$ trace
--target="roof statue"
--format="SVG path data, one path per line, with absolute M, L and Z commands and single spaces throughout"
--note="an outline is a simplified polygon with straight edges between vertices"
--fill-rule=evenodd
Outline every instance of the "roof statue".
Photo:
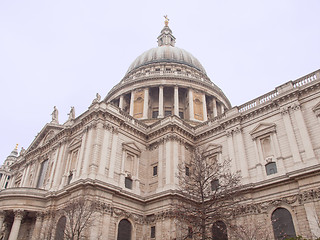
M 68 116 L 68 121 L 74 120 L 75 116 L 75 110 L 73 106 L 72 106 L 69 113 L 68 112 L 69 118 Z
M 51 115 L 52 115 L 52 119 L 51 123 L 55 123 L 58 124 L 59 123 L 58 118 L 58 111 L 55 105 L 54 108 L 54 109 Z
M 96 93 L 96 97 L 92 102 L 92 104 L 95 104 L 100 102 L 101 98 L 100 94 L 98 93 Z

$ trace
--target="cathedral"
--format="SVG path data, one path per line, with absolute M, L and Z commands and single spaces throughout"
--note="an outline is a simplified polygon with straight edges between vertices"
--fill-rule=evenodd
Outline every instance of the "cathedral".
M 98 202 L 103 206 L 94 216 L 94 226 L 85 229 L 86 239 L 125 240 L 156 239 L 180 239 L 182 232 L 172 211 L 173 203 L 179 190 L 178 165 L 191 157 L 192 149 L 199 148 L 218 160 L 231 159 L 231 171 L 241 173 L 241 184 L 246 187 L 246 197 L 238 212 L 238 221 L 262 224 L 271 239 L 281 239 L 285 236 L 303 236 L 312 240 L 320 236 L 320 69 L 293 81 L 286 82 L 267 93 L 239 106 L 233 106 L 220 88 L 212 82 L 200 62 L 186 50 L 176 47 L 176 41 L 167 20 L 157 39 L 158 45 L 137 57 L 129 67 L 122 80 L 103 98 L 98 94 L 86 111 L 77 116 L 72 107 L 66 123 L 59 123 L 58 108 L 54 108 L 51 121 L 45 125 L 27 149 L 14 149 L 0 168 L 0 239 L 8 240 L 25 239 L 65 239 L 56 232 L 63 216 L 59 210 L 75 198 L 82 197 Z M 238 239 L 227 225 L 220 222 L 220 226 L 226 233 L 223 239 Z M 212 236 L 217 226 L 212 222 Z M 274 218 L 281 219 L 274 223 Z

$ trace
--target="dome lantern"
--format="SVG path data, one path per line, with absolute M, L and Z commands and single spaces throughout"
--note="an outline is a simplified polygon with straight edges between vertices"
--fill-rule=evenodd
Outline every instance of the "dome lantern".
M 168 20 L 167 15 L 165 15 L 165 25 L 157 39 L 158 39 L 158 46 L 170 46 L 174 47 L 175 45 L 175 39 L 176 39 L 172 34 L 172 30 L 168 27 L 169 19 Z

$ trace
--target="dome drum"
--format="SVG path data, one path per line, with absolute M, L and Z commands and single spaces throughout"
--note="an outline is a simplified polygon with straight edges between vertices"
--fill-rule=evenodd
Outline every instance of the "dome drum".
M 116 106 L 133 117 L 149 123 L 161 118 L 171 115 L 175 115 L 181 118 L 194 123 L 207 121 L 223 113 L 227 109 L 231 108 L 231 104 L 219 87 L 212 83 L 207 75 L 205 70 L 198 60 L 192 55 L 186 51 L 175 46 L 175 39 L 169 27 L 165 26 L 158 38 L 158 47 L 150 49 L 142 54 L 132 63 L 123 79 L 109 92 L 104 101 L 113 103 Z

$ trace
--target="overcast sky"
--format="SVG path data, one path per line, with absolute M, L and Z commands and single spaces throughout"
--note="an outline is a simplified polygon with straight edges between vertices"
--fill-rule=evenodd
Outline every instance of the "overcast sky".
M 71 106 L 75 107 L 76 117 L 87 110 L 98 91 L 103 99 L 110 89 L 120 81 L 135 58 L 145 51 L 157 45 L 157 38 L 164 24 L 163 15 L 167 14 L 170 20 L 169 25 L 176 39 L 176 46 L 184 49 L 193 54 L 202 64 L 211 80 L 221 88 L 234 106 L 240 105 L 265 93 L 286 82 L 308 74 L 320 68 L 320 0 L 251 0 L 205 0 L 194 1 L 182 0 L 160 1 L 120 0 L 116 1 L 96 0 L 47 0 L 0 0 L 0 9 L 0 164 L 9 155 L 17 143 L 27 149 L 30 144 L 46 123 L 50 122 L 54 105 L 59 109 L 59 122 L 64 124 Z

